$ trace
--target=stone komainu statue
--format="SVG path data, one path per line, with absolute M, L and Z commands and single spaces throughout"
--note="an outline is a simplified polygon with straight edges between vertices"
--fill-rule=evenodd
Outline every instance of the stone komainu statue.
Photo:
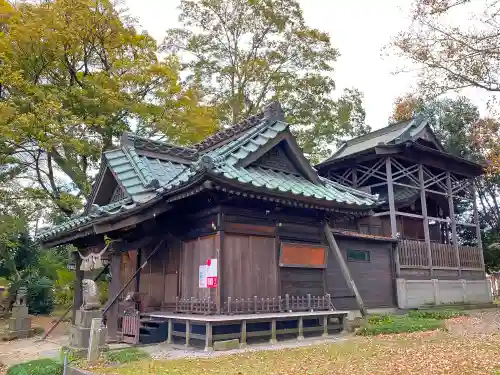
M 15 305 L 18 306 L 26 306 L 26 302 L 27 288 L 25 287 L 20 287 L 17 292 L 16 294 L 16 298 Z
M 80 309 L 87 310 L 98 310 L 101 306 L 99 298 L 99 292 L 98 288 L 96 284 L 93 280 L 87 279 L 82 280 L 83 294 L 83 303 Z

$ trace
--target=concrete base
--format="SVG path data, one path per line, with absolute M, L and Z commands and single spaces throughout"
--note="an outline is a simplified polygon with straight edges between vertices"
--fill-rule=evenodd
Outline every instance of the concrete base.
M 11 331 L 26 331 L 31 329 L 31 318 L 27 317 L 25 318 L 15 318 L 13 317 L 8 319 L 8 330 Z
M 80 309 L 76 311 L 75 322 L 75 326 L 86 328 L 90 328 L 91 327 L 92 319 L 97 318 L 101 318 L 101 310 L 82 310 Z
M 29 338 L 35 336 L 35 330 L 33 329 L 27 329 L 29 330 L 19 331 L 8 331 L 1 336 L 0 337 L 1 340 L 5 341 L 9 341 L 19 339 L 24 339 Z
M 72 326 L 70 332 L 70 342 L 69 346 L 70 350 L 87 350 L 89 345 L 90 333 L 90 328 L 84 328 L 76 326 Z M 104 348 L 106 344 L 107 328 L 102 328 L 100 332 L 99 341 L 99 348 Z
M 28 317 L 28 308 L 27 306 L 23 306 L 15 305 L 12 307 L 11 316 L 13 318 L 24 318 Z
M 216 351 L 225 351 L 230 350 L 237 349 L 240 347 L 240 343 L 238 339 L 232 339 L 234 340 L 217 341 L 213 343 L 213 350 Z

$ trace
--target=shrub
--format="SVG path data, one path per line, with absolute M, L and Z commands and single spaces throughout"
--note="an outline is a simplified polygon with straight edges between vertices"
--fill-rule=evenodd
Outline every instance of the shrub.
M 358 335 L 369 336 L 383 334 L 389 334 L 409 332 L 426 331 L 440 329 L 445 329 L 443 320 L 418 318 L 407 316 L 390 316 L 390 318 L 386 318 L 376 321 L 368 322 L 361 327 L 357 332 Z
M 56 271 L 57 273 L 57 279 L 55 285 L 55 302 L 58 306 L 62 306 L 69 307 L 73 301 L 74 295 L 74 287 L 75 273 L 66 269 L 60 269 Z
M 433 310 L 435 311 L 429 310 L 414 310 L 408 312 L 408 316 L 414 318 L 426 319 L 430 319 L 443 320 L 465 315 L 465 313 L 461 311 L 449 310 Z
M 27 302 L 29 309 L 29 313 L 37 315 L 44 314 L 50 314 L 54 307 L 54 286 L 51 280 L 45 277 L 37 278 L 39 277 L 35 277 L 28 280 L 27 286 L 28 294 Z
M 12 366 L 7 370 L 6 375 L 61 375 L 63 371 L 63 366 L 62 364 L 51 359 L 40 359 L 27 362 Z
M 145 352 L 136 348 L 131 348 L 127 349 L 106 352 L 105 357 L 106 361 L 112 363 L 116 363 L 123 364 L 141 360 L 149 357 L 149 355 Z
M 387 323 L 391 323 L 394 321 L 393 316 L 388 314 L 381 315 L 373 314 L 375 315 L 371 315 L 368 319 L 368 323 L 373 324 Z

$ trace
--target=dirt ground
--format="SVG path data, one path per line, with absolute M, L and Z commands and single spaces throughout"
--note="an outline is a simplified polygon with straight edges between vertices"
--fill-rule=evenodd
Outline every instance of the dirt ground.
M 61 346 L 67 343 L 69 323 L 63 321 L 51 334 L 47 341 L 40 342 L 40 336 L 27 339 L 8 341 L 0 341 L 0 375 L 2 375 L 2 365 L 3 367 L 33 359 L 57 356 Z M 34 316 L 32 319 L 32 327 L 42 327 L 46 333 L 58 319 L 58 318 L 42 316 Z M 1 328 L 7 321 L 0 321 Z

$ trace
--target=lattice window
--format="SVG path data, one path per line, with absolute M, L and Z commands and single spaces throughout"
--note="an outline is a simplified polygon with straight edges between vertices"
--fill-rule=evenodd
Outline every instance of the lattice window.
M 270 150 L 253 163 L 251 165 L 256 165 L 272 169 L 295 174 L 301 174 L 298 170 L 288 158 L 285 152 L 281 146 L 277 146 Z
M 125 192 L 118 186 L 117 186 L 114 191 L 110 200 L 110 203 L 112 203 L 116 202 L 125 198 Z

